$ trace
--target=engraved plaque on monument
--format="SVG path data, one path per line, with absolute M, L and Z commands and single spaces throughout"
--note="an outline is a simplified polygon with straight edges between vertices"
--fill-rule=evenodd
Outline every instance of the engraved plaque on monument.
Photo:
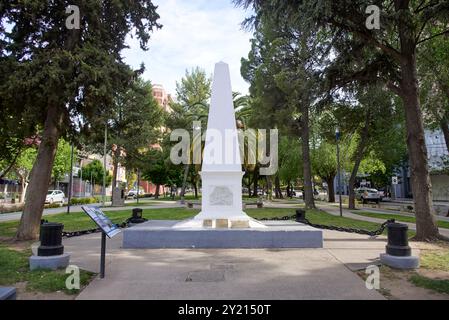
M 213 189 L 212 193 L 210 195 L 210 200 L 209 204 L 212 206 L 232 206 L 233 204 L 233 194 L 231 190 L 226 186 L 214 186 Z

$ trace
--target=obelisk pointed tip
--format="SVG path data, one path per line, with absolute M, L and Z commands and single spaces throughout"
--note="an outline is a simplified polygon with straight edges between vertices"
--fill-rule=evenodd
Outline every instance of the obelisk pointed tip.
M 215 66 L 216 69 L 221 69 L 221 70 L 225 69 L 229 69 L 229 65 L 226 63 L 222 61 L 220 61 L 216 63 Z

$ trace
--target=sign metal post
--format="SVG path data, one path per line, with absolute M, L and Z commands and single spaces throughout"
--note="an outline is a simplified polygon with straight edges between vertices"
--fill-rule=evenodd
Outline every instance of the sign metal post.
M 106 248 L 106 236 L 111 238 L 121 232 L 118 226 L 112 223 L 110 219 L 103 213 L 99 207 L 91 206 L 83 206 L 82 208 L 91 218 L 98 226 L 102 230 L 101 237 L 101 242 L 100 265 L 100 277 L 102 280 L 105 276 L 105 270 Z

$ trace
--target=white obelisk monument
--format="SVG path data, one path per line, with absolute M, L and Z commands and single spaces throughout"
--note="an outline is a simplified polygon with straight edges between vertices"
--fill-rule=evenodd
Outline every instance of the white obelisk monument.
M 200 213 L 192 219 L 175 224 L 174 228 L 195 227 L 218 228 L 265 228 L 266 226 L 249 217 L 242 209 L 242 179 L 243 175 L 236 124 L 229 70 L 228 64 L 219 61 L 215 66 L 212 88 L 211 106 L 209 111 L 201 174 L 202 184 L 202 208 Z

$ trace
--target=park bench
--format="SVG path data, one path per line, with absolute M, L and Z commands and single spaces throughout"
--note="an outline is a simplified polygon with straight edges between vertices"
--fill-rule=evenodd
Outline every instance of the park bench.
M 262 202 L 256 201 L 258 202 L 243 202 L 243 206 L 245 207 L 246 206 L 253 205 L 257 205 L 258 208 L 262 208 L 263 206 L 263 202 Z

